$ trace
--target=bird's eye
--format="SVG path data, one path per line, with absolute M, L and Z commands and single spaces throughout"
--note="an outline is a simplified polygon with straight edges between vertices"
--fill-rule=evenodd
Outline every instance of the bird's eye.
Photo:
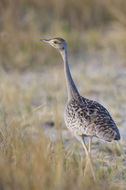
M 53 42 L 56 44 L 58 44 L 58 42 L 56 41 Z

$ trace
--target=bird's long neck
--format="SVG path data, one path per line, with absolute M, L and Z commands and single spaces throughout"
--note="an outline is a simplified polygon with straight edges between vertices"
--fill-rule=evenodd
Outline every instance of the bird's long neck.
M 80 97 L 79 93 L 72 78 L 70 71 L 68 62 L 67 49 L 65 49 L 61 51 L 61 53 L 64 63 L 64 71 L 66 80 L 67 88 L 68 96 L 68 100 L 72 99 L 73 98 L 79 99 L 77 98 Z

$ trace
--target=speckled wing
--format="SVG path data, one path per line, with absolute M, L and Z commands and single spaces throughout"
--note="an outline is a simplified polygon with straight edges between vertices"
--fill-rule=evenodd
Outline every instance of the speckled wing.
M 85 98 L 81 97 L 82 99 L 84 111 L 86 114 L 86 119 L 87 119 L 89 124 L 88 125 L 86 128 L 86 131 L 87 135 L 95 136 L 103 140 L 111 142 L 113 140 L 120 140 L 120 134 L 118 129 L 116 125 L 108 111 L 102 105 L 95 101 L 89 100 Z

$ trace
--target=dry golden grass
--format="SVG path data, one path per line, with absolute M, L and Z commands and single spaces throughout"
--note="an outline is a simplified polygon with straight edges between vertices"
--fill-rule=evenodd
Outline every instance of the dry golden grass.
M 63 119 L 63 112 L 66 95 L 65 84 L 63 70 L 63 65 L 59 64 L 53 68 L 47 65 L 42 72 L 11 73 L 1 72 L 0 79 L 1 80 L 0 91 L 1 102 L 0 107 L 0 121 L 1 125 L 0 130 L 0 171 L 0 189 L 11 190 L 24 189 L 28 190 L 51 189 L 76 189 L 80 190 L 85 189 L 93 189 L 100 190 L 102 185 L 102 190 L 125 189 L 126 172 L 125 163 L 125 141 L 121 140 L 120 143 L 110 143 L 100 144 L 96 140 L 93 145 L 93 160 L 97 178 L 97 182 L 95 184 L 89 176 L 84 177 L 85 157 L 81 145 L 75 140 L 69 136 L 67 138 L 63 135 L 62 131 L 66 130 Z M 72 73 L 82 95 L 99 101 L 109 109 L 121 130 L 121 124 L 124 119 L 125 95 L 125 90 L 123 81 L 124 67 L 122 63 L 117 61 L 116 65 L 116 69 L 114 69 L 115 62 L 110 55 L 103 54 L 102 56 L 96 55 L 88 60 L 84 60 L 80 59 L 77 61 L 70 59 L 73 63 L 71 66 Z M 57 138 L 49 138 L 50 131 L 57 134 Z M 54 122 L 54 126 L 50 128 L 49 123 Z M 103 63 L 99 60 L 102 58 Z M 111 60 L 111 64 L 107 63 Z
M 75 139 L 71 138 L 64 125 L 63 116 L 64 105 L 66 101 L 66 90 L 62 64 L 56 64 L 61 61 L 56 51 L 49 47 L 40 44 L 39 39 L 43 37 L 52 37 L 59 36 L 65 38 L 69 45 L 71 68 L 75 80 L 81 94 L 87 97 L 98 101 L 108 108 L 124 136 L 126 122 L 125 118 L 126 110 L 125 66 L 126 38 L 125 32 L 126 28 L 126 1 L 122 0 L 77 0 L 62 1 L 54 0 L 43 1 L 41 0 L 1 0 L 0 5 L 0 106 L 0 190 L 59 190 L 76 189 L 80 190 L 84 189 L 103 190 L 121 190 L 125 189 L 126 182 L 126 155 L 125 141 L 123 138 L 119 143 L 108 143 L 102 144 L 98 141 L 94 141 L 93 148 L 93 161 L 97 179 L 96 183 L 88 176 L 84 177 L 85 157 L 82 147 Z
M 50 61 L 45 54 L 45 49 L 39 46 L 39 39 L 43 37 L 51 37 L 60 36 L 64 38 L 68 41 L 72 51 L 77 52 L 81 52 L 85 51 L 89 48 L 96 49 L 105 49 L 109 47 L 117 53 L 123 57 L 125 57 L 126 43 L 126 36 L 125 34 L 126 26 L 125 22 L 126 18 L 126 4 L 124 0 L 101 0 L 81 0 L 77 1 L 75 0 L 63 1 L 63 2 L 55 0 L 42 1 L 38 0 L 17 0 L 1 0 L 0 3 L 0 52 L 1 55 L 0 60 L 0 66 L 7 70 L 17 70 L 36 69 L 36 67 L 39 69 L 42 63 L 44 64 Z M 54 55 L 53 50 L 50 54 Z M 38 66 L 35 65 L 36 62 Z

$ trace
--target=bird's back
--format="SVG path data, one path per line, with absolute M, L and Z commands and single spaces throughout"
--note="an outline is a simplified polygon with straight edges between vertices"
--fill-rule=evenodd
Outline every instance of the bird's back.
M 66 125 L 69 130 L 76 136 L 80 135 L 91 136 L 95 136 L 103 140 L 111 142 L 113 140 L 119 140 L 120 138 L 119 130 L 118 129 L 116 125 L 108 111 L 102 105 L 95 101 L 90 100 L 82 97 L 77 98 L 79 99 L 71 99 L 67 104 L 65 108 L 65 114 L 64 116 Z

